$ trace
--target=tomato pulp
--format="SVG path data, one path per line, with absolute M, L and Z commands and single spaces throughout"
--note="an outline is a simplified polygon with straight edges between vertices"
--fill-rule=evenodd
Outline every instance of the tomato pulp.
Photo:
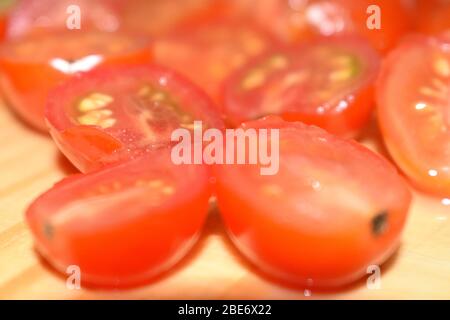
M 332 287 L 345 285 L 363 276 L 368 266 L 382 264 L 398 246 L 411 198 L 407 185 L 389 162 L 356 142 L 339 138 L 313 126 L 308 126 L 301 123 L 291 123 L 269 118 L 243 124 L 243 129 L 279 129 L 279 172 L 274 175 L 260 175 L 261 165 L 222 165 L 215 168 L 218 205 L 225 224 L 236 246 L 249 260 L 264 271 L 285 281 L 309 287 Z
M 223 122 L 214 105 L 204 93 L 192 84 L 172 71 L 161 67 L 147 65 L 107 68 L 77 75 L 53 91 L 49 96 L 46 112 L 46 118 L 50 128 L 50 133 L 63 153 L 83 172 L 97 168 L 109 163 L 124 161 L 141 155 L 153 149 L 171 144 L 171 135 L 174 129 L 182 128 L 193 130 L 194 120 L 202 120 L 205 127 L 223 129 Z
M 450 196 L 450 35 L 438 37 L 432 37 L 418 36 L 407 39 L 390 54 L 383 65 L 377 88 L 377 98 L 379 121 L 384 140 L 393 158 L 397 164 L 416 186 L 426 191 L 443 196 Z
M 38 198 L 29 208 L 26 215 L 28 223 L 32 231 L 38 251 L 58 270 L 65 273 L 68 266 L 74 265 L 80 268 L 82 285 L 116 288 L 133 286 L 143 284 L 174 265 L 186 254 L 195 242 L 207 215 L 209 198 L 211 192 L 208 169 L 204 166 L 196 165 L 175 165 L 171 162 L 169 150 L 164 149 L 126 163 L 108 167 L 86 175 L 80 174 L 66 178 Z
M 151 61 L 151 56 L 148 40 L 126 34 L 117 34 L 90 32 L 65 32 L 48 35 L 42 35 L 23 38 L 6 43 L 0 50 L 0 69 L 3 74 L 2 90 L 5 97 L 17 113 L 32 126 L 42 130 L 46 129 L 44 121 L 44 109 L 48 92 L 52 88 L 75 73 L 87 71 L 102 66 L 142 63 L 147 63 Z

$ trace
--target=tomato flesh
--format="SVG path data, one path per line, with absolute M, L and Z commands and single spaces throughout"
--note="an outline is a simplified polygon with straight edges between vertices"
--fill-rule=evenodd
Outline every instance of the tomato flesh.
M 437 38 L 416 36 L 405 40 L 387 59 L 383 66 L 377 88 L 377 98 L 379 123 L 386 144 L 393 158 L 397 164 L 416 186 L 426 191 L 439 195 L 450 196 L 450 37 L 444 36 Z
M 18 114 L 31 125 L 41 130 L 46 130 L 44 119 L 44 109 L 48 93 L 53 87 L 67 79 L 72 75 L 78 72 L 83 72 L 100 67 L 114 65 L 123 65 L 147 63 L 152 60 L 148 40 L 126 34 L 92 33 L 88 32 L 82 33 L 75 33 L 69 32 L 49 35 L 28 37 L 6 43 L 0 51 L 0 69 L 3 73 L 2 90 L 6 99 Z
M 247 24 L 239 22 L 223 21 L 221 20 L 205 24 L 196 24 L 176 30 L 170 34 L 162 37 L 155 41 L 153 48 L 156 62 L 160 64 L 174 69 L 190 79 L 200 87 L 216 101 L 220 101 L 223 82 L 232 72 L 236 70 L 251 58 L 256 56 L 271 46 L 272 40 L 263 32 Z
M 240 70 L 228 80 L 225 87 L 224 100 L 225 113 L 229 121 L 234 124 L 272 114 L 280 115 L 285 119 L 291 121 L 299 121 L 320 126 L 329 131 L 341 135 L 354 135 L 365 125 L 370 116 L 373 106 L 373 84 L 377 75 L 379 59 L 377 55 L 364 40 L 356 38 L 337 38 L 317 41 L 302 46 L 275 49 L 249 64 Z
M 341 139 L 313 126 L 308 126 L 301 123 L 289 123 L 276 118 L 269 117 L 264 119 L 243 124 L 242 128 L 279 129 L 279 172 L 274 175 L 260 175 L 261 165 L 222 165 L 215 168 L 217 183 L 216 190 L 219 208 L 232 239 L 243 254 L 264 271 L 283 280 L 310 287 L 331 287 L 345 285 L 363 276 L 370 265 L 383 263 L 393 252 L 398 245 L 401 231 L 404 225 L 411 198 L 408 188 L 393 166 L 381 157 L 353 141 Z
M 222 120 L 208 97 L 188 81 L 180 77 L 172 71 L 161 67 L 146 65 L 131 67 L 119 67 L 97 70 L 75 76 L 50 94 L 46 111 L 46 118 L 50 128 L 50 133 L 64 154 L 83 172 L 97 168 L 109 163 L 122 161 L 138 156 L 155 148 L 171 144 L 171 135 L 174 130 L 181 127 L 191 130 L 194 120 L 203 120 L 206 127 L 223 128 Z
M 65 179 L 41 196 L 27 210 L 27 221 L 33 233 L 37 249 L 55 268 L 64 273 L 69 266 L 76 266 L 80 268 L 82 285 L 102 287 L 128 287 L 142 284 L 150 280 L 175 264 L 186 254 L 195 242 L 207 215 L 209 198 L 211 192 L 208 169 L 204 166 L 196 165 L 174 165 L 170 159 L 170 152 L 161 150 L 141 158 L 85 175 L 76 175 Z

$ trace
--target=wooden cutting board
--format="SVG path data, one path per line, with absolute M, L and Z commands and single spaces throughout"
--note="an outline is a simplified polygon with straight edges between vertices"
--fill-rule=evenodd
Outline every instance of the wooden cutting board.
M 432 298 L 450 299 L 450 206 L 444 206 L 439 199 L 432 199 L 416 193 L 400 249 L 390 261 L 381 267 L 381 288 L 369 290 L 366 285 L 367 278 L 345 289 L 334 292 L 306 292 L 300 289 L 283 286 L 268 279 L 241 257 L 227 237 L 217 212 L 211 213 L 199 242 L 191 253 L 173 270 L 153 283 L 137 289 L 122 291 L 71 290 L 66 287 L 66 279 L 52 271 L 34 252 L 30 233 L 24 221 L 24 212 L 28 204 L 37 196 L 63 177 L 76 171 L 58 151 L 48 136 L 34 132 L 19 121 L 5 107 L 0 104 L 0 298 L 25 299 L 75 299 L 120 298 L 205 299 L 252 298 L 256 299 L 351 298 L 359 299 Z M 378 142 L 373 129 L 368 131 L 366 140 L 370 146 L 377 148 Z

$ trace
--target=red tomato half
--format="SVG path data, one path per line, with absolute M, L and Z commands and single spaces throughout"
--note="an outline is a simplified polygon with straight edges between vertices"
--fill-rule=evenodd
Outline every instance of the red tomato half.
M 412 37 L 406 40 L 394 51 L 389 55 L 382 68 L 377 89 L 377 98 L 379 122 L 386 144 L 394 160 L 409 178 L 419 187 L 430 192 L 445 196 L 450 196 L 450 36 L 440 38 Z
M 379 58 L 375 51 L 361 38 L 340 38 L 319 40 L 305 45 L 289 48 L 282 48 L 274 49 L 241 69 L 226 82 L 224 98 L 225 114 L 233 124 L 271 114 L 277 114 L 290 121 L 302 121 L 309 124 L 315 124 L 334 133 L 342 135 L 354 135 L 368 120 L 373 107 L 373 84 L 376 78 L 378 70 Z
M 279 0 L 261 0 L 256 3 L 251 0 L 237 0 L 233 2 L 238 11 L 246 13 L 252 17 L 260 24 L 282 39 L 289 42 L 301 40 L 319 35 L 327 36 L 345 33 L 355 33 L 368 39 L 374 47 L 383 53 L 393 47 L 404 34 L 409 31 L 411 24 L 409 13 L 404 0 Z M 374 15 L 379 13 L 380 21 L 379 29 L 369 28 L 367 24 L 372 25 Z M 373 10 L 374 6 L 379 9 Z
M 124 34 L 120 34 L 80 32 L 68 32 L 49 35 L 35 36 L 9 42 L 0 48 L 0 70 L 3 74 L 2 91 L 7 100 L 23 119 L 35 127 L 44 130 L 45 126 L 43 114 L 48 91 L 60 82 L 77 72 L 85 71 L 102 66 L 136 63 L 147 63 L 151 61 L 151 56 L 148 40 Z
M 68 266 L 74 265 L 80 267 L 82 284 L 104 287 L 126 287 L 142 284 L 171 267 L 185 255 L 195 242 L 207 215 L 210 192 L 208 169 L 204 166 L 196 165 L 175 165 L 171 162 L 168 150 L 160 150 L 145 157 L 124 164 L 113 166 L 85 175 L 76 175 L 65 179 L 37 199 L 27 210 L 27 221 L 33 233 L 38 251 L 58 270 L 65 273 Z
M 266 34 L 245 23 L 218 21 L 205 24 L 197 24 L 177 30 L 170 35 L 161 38 L 154 43 L 154 50 L 155 60 L 160 64 L 174 69 L 187 77 L 207 92 L 216 101 L 220 101 L 220 94 L 223 82 L 232 72 L 236 70 L 251 58 L 259 54 L 271 46 L 272 42 Z
M 88 171 L 108 163 L 126 160 L 142 154 L 158 146 L 170 144 L 173 130 L 182 127 L 193 130 L 193 122 L 198 119 L 204 122 L 204 127 L 223 128 L 222 120 L 208 97 L 196 87 L 170 70 L 154 66 L 127 66 L 99 70 L 77 75 L 52 92 L 49 96 L 46 112 L 46 118 L 50 127 L 50 133 L 64 154 L 83 172 Z
M 276 119 L 268 118 L 244 124 L 242 129 L 279 129 L 279 171 L 274 175 L 261 175 L 262 161 L 257 165 L 224 165 L 216 167 L 218 205 L 225 223 L 234 242 L 243 254 L 264 271 L 283 280 L 310 287 L 329 287 L 345 285 L 365 275 L 368 266 L 383 263 L 393 252 L 398 245 L 401 231 L 404 225 L 411 197 L 406 184 L 391 164 L 380 156 L 353 141 L 345 140 L 329 134 L 319 128 L 298 123 L 289 123 Z M 274 138 L 269 136 L 269 142 Z
M 7 38 L 15 38 L 33 34 L 42 34 L 57 31 L 67 30 L 68 26 L 73 27 L 72 23 L 77 21 L 73 19 L 79 13 L 80 30 L 83 32 L 95 30 L 96 31 L 116 31 L 120 25 L 118 2 L 115 0 L 52 0 L 20 0 L 11 12 L 8 20 L 7 29 Z

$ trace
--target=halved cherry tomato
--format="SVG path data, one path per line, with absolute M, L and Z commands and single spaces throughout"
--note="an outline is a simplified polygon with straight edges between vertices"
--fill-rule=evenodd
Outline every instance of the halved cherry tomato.
M 85 175 L 80 174 L 66 178 L 36 200 L 27 210 L 27 221 L 33 233 L 38 251 L 58 270 L 65 273 L 68 266 L 74 265 L 80 268 L 82 284 L 104 287 L 126 287 L 142 284 L 174 265 L 185 255 L 195 242 L 207 215 L 210 190 L 208 169 L 204 166 L 196 165 L 176 165 L 171 162 L 169 149 L 164 149 L 135 160 Z
M 20 0 L 11 12 L 7 25 L 7 38 L 15 38 L 27 35 L 46 34 L 44 33 L 66 30 L 73 27 L 72 22 L 80 22 L 80 31 L 84 32 L 89 31 L 105 31 L 110 32 L 118 30 L 120 25 L 119 8 L 116 0 L 56 0 Z M 79 13 L 79 17 L 75 16 Z
M 155 60 L 160 64 L 174 69 L 187 77 L 207 92 L 214 100 L 219 101 L 223 82 L 232 72 L 236 70 L 251 58 L 271 47 L 272 41 L 266 34 L 245 23 L 220 20 L 205 24 L 197 24 L 177 30 L 171 34 L 155 41 L 154 46 Z
M 85 71 L 102 66 L 138 63 L 147 63 L 151 61 L 151 54 L 148 40 L 126 34 L 117 34 L 90 32 L 66 32 L 47 35 L 43 35 L 24 38 L 6 43 L 0 49 L 0 70 L 3 74 L 2 90 L 6 98 L 22 118 L 35 127 L 44 130 L 45 126 L 43 114 L 48 91 L 56 85 L 76 72 Z
M 383 263 L 397 248 L 406 217 L 411 197 L 406 184 L 389 162 L 356 142 L 342 139 L 327 133 L 319 128 L 298 123 L 289 123 L 270 117 L 265 119 L 243 124 L 242 129 L 279 129 L 279 172 L 274 175 L 261 175 L 262 161 L 257 165 L 222 165 L 216 167 L 218 205 L 225 223 L 234 242 L 244 255 L 263 270 L 276 277 L 300 285 L 315 287 L 329 287 L 345 285 L 363 276 L 368 266 Z
M 281 115 L 285 119 L 291 121 L 302 121 L 309 124 L 314 124 L 339 135 L 354 135 L 368 120 L 373 107 L 373 84 L 377 76 L 379 60 L 377 53 L 362 39 L 350 37 L 329 39 L 314 41 L 306 45 L 289 48 L 282 48 L 274 49 L 241 69 L 227 81 L 225 88 L 224 99 L 225 114 L 230 122 L 236 125 L 243 121 L 257 118 L 271 114 Z
M 367 38 L 375 48 L 384 53 L 394 46 L 397 42 L 411 27 L 410 16 L 403 0 L 304 0 L 300 1 L 286 0 L 260 0 L 256 5 L 254 1 L 237 0 L 233 2 L 235 7 L 235 11 L 240 12 L 254 18 L 259 24 L 271 31 L 281 39 L 288 42 L 294 42 L 319 35 L 327 36 L 339 34 L 355 33 Z M 368 21 L 371 26 L 374 5 L 379 9 L 380 29 L 372 29 L 368 27 Z
M 192 129 L 194 120 L 202 120 L 205 127 L 223 128 L 223 122 L 209 98 L 195 86 L 172 71 L 161 67 L 147 65 L 143 66 L 107 68 L 77 75 L 52 92 L 49 96 L 46 112 L 46 118 L 50 127 L 50 133 L 62 151 L 81 171 L 85 172 L 112 162 L 122 161 L 140 155 L 157 146 L 170 144 L 172 131 L 180 127 Z
M 450 197 L 450 36 L 437 38 L 418 36 L 407 39 L 394 51 L 388 57 L 383 65 L 377 88 L 377 98 L 379 122 L 386 144 L 394 160 L 406 175 L 419 187 L 430 192 Z
M 436 35 L 450 29 L 450 1 L 446 0 L 417 0 L 417 12 L 415 21 L 416 21 L 418 31 L 428 34 L 432 35 Z

